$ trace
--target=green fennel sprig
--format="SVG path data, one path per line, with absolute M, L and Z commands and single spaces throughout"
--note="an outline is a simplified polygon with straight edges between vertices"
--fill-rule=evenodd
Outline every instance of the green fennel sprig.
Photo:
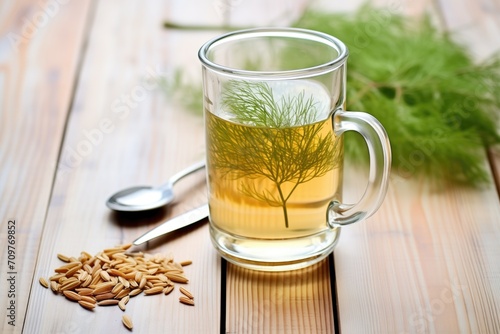
M 339 147 L 342 143 L 335 139 L 331 130 L 327 135 L 321 133 L 326 122 L 317 122 L 310 124 L 317 116 L 316 105 L 312 97 L 306 97 L 304 92 L 294 96 L 288 96 L 276 99 L 270 86 L 266 83 L 231 81 L 223 94 L 223 110 L 232 115 L 231 122 L 212 116 L 207 118 L 208 149 L 213 167 L 225 177 L 237 179 L 246 178 L 250 179 L 265 178 L 269 180 L 275 185 L 275 189 L 258 189 L 252 184 L 243 184 L 240 190 L 243 194 L 273 206 L 282 207 L 285 225 L 288 229 L 289 223 L 287 203 L 296 189 L 302 184 L 324 175 L 335 167 L 341 161 L 337 155 L 342 153 Z M 293 184 L 292 188 L 284 188 L 285 184 Z

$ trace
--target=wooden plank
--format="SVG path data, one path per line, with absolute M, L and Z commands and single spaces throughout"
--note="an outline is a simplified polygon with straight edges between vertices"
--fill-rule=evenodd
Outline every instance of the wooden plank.
M 293 271 L 276 273 L 254 271 L 228 264 L 226 290 L 226 333 L 334 333 L 334 314 L 330 284 L 329 258 L 308 268 Z
M 499 332 L 500 283 L 498 279 L 500 247 L 496 241 L 500 238 L 500 227 L 497 222 L 500 212 L 497 193 L 493 184 L 481 189 L 470 189 L 414 178 L 406 179 L 394 170 L 387 197 L 379 212 L 365 222 L 343 228 L 339 244 L 334 252 L 339 310 L 339 326 L 342 333 L 418 333 Z M 360 171 L 353 166 L 346 169 L 346 197 L 353 203 L 361 196 L 365 183 Z M 409 6 L 404 2 L 393 2 L 403 12 L 413 16 L 426 12 L 435 13 L 436 7 L 421 7 L 415 3 Z
M 198 10 L 194 11 L 190 8 L 186 8 L 186 4 L 180 1 L 171 3 L 171 10 L 168 15 L 167 20 L 172 24 L 179 26 L 195 26 L 199 27 L 206 26 L 215 27 L 213 26 L 227 25 L 235 27 L 278 26 L 288 25 L 300 16 L 305 6 L 309 4 L 309 0 L 278 0 L 270 2 L 265 0 L 241 1 L 214 0 L 212 1 L 201 1 L 196 4 Z
M 370 330 L 377 332 L 420 333 L 465 332 L 496 332 L 500 327 L 499 310 L 500 282 L 496 278 L 500 265 L 496 259 L 500 253 L 500 247 L 496 241 L 500 236 L 498 221 L 500 210 L 495 188 L 491 185 L 485 189 L 469 189 L 421 180 L 405 180 L 394 176 L 391 181 L 390 190 L 381 210 L 366 222 L 343 228 L 343 234 L 335 254 L 340 325 L 343 332 L 364 332 Z M 362 184 L 354 183 L 361 188 Z
M 466 0 L 450 1 L 438 1 L 447 30 L 451 31 L 454 37 L 460 42 L 468 46 L 474 57 L 480 61 L 490 56 L 494 53 L 500 52 L 500 1 L 496 0 L 477 0 L 479 1 Z
M 329 258 L 308 268 L 293 271 L 273 273 L 248 270 L 229 263 L 227 263 L 225 313 L 225 333 L 335 333 L 334 310 L 332 297 Z M 267 9 L 265 14 L 261 9 L 265 6 L 258 1 L 250 3 L 241 3 L 241 6 L 232 9 L 229 13 L 228 21 L 235 26 L 264 26 L 263 21 L 269 20 L 274 24 L 281 22 L 280 15 L 287 17 L 285 25 L 291 23 L 303 10 L 304 1 L 281 2 L 269 3 L 265 5 Z M 282 10 L 286 15 L 278 13 Z
M 500 54 L 500 1 L 496 0 L 482 0 L 478 1 L 464 0 L 452 2 L 439 1 L 443 14 L 445 27 L 450 31 L 453 32 L 462 43 L 469 45 L 473 55 L 479 62 L 495 54 Z M 498 315 L 500 307 L 499 298 L 499 285 L 497 281 L 491 294 L 494 296 L 487 298 L 483 298 L 479 303 L 474 299 L 474 311 L 484 313 L 491 312 L 495 315 Z M 492 172 L 493 181 L 496 183 L 497 195 L 500 195 L 500 145 L 489 148 L 487 153 Z M 494 328 L 497 332 L 500 328 L 498 316 L 492 316 L 493 319 L 483 316 L 478 323 L 477 328 L 481 331 L 488 331 Z M 476 286 L 484 291 L 488 291 L 489 286 L 485 284 L 486 282 L 479 282 Z M 488 303 L 484 300 L 490 300 L 494 298 L 495 302 Z M 498 229 L 498 215 L 495 222 Z M 485 251 L 494 252 L 490 247 Z M 500 122 L 497 127 L 500 129 Z
M 82 46 L 85 38 L 85 30 L 90 10 L 90 1 L 58 1 L 38 2 L 26 1 L 3 1 L 0 8 L 0 164 L 2 172 L 0 177 L 0 266 L 2 285 L 0 292 L 0 333 L 18 332 L 22 330 L 41 235 L 67 115 L 71 101 Z M 8 245 L 8 229 L 10 220 L 15 221 L 15 245 Z M 16 247 L 14 264 L 8 262 L 8 246 Z M 15 303 L 15 316 L 11 318 L 12 311 L 6 309 Z M 13 276 L 15 289 L 5 281 Z
M 373 0 L 369 1 L 357 0 L 341 2 L 343 1 L 318 0 L 312 3 L 312 8 L 332 12 L 341 12 L 350 13 L 356 10 L 362 5 L 367 4 L 383 10 L 382 15 L 389 15 L 398 13 L 402 13 L 409 16 L 418 17 L 426 13 L 434 11 L 433 0 L 413 1 L 409 1 L 401 0 L 397 1 L 391 0 Z M 384 17 L 374 17 L 374 23 L 383 24 L 384 22 Z M 370 27 L 360 27 L 360 31 L 366 32 L 367 34 L 371 34 Z
M 106 1 L 97 2 L 96 12 L 62 151 L 56 182 L 51 200 L 35 277 L 50 277 L 54 268 L 60 265 L 56 253 L 77 255 L 84 250 L 92 254 L 114 245 L 129 242 L 166 219 L 206 201 L 204 172 L 196 174 L 180 182 L 175 188 L 176 200 L 169 208 L 136 215 L 116 215 L 105 207 L 105 199 L 114 192 L 125 187 L 142 184 L 159 185 L 174 173 L 204 156 L 203 119 L 184 111 L 167 99 L 156 79 L 183 62 L 199 68 L 196 52 L 201 43 L 208 38 L 207 34 L 191 34 L 180 31 L 165 31 L 161 24 L 169 12 L 169 3 L 164 1 Z M 201 224 L 156 242 L 151 242 L 145 250 L 151 253 L 171 253 L 176 260 L 192 259 L 193 264 L 185 269 L 190 282 L 187 287 L 195 296 L 195 307 L 179 304 L 178 289 L 168 296 L 134 297 L 127 306 L 126 313 L 132 318 L 136 332 L 213 333 L 219 331 L 220 289 L 220 260 L 210 243 L 207 224 Z M 64 332 L 76 329 L 82 332 L 126 332 L 120 320 L 123 312 L 116 308 L 100 307 L 90 312 L 42 288 L 34 281 L 26 327 L 27 332 Z
M 239 268 L 228 263 L 226 309 L 226 333 L 248 333 L 252 332 L 267 333 L 332 333 L 336 330 L 333 317 L 334 311 L 334 302 L 331 297 L 330 274 L 325 261 L 315 267 L 300 271 L 276 274 L 262 273 L 257 273 Z M 351 278 L 346 279 L 346 272 L 341 270 L 342 282 L 337 282 L 337 288 L 344 290 L 338 292 L 339 302 L 346 324 L 340 322 L 340 330 L 349 333 L 358 333 L 369 332 L 372 328 L 369 321 L 359 321 L 360 312 L 351 313 L 345 311 L 364 311 L 363 307 L 359 308 L 365 297 L 360 295 L 357 301 L 351 301 L 344 297 L 350 293 L 356 293 L 358 287 L 354 285 L 355 279 Z M 357 8 L 363 2 L 340 2 L 324 1 L 314 4 L 319 8 L 337 12 L 351 11 Z M 389 14 L 400 12 L 411 13 L 415 15 L 419 15 L 426 11 L 427 7 L 416 4 L 403 6 L 400 2 L 389 5 Z M 382 6 L 387 5 L 378 0 L 375 5 Z M 315 303 L 314 316 L 310 313 Z M 386 290 L 389 286 L 383 286 Z M 353 308 L 349 309 L 352 304 Z
M 327 261 L 323 262 L 312 268 L 291 272 L 279 273 L 257 273 L 228 264 L 226 308 L 226 332 L 231 333 L 248 333 L 252 332 L 267 333 L 335 333 L 334 314 L 334 304 L 331 296 L 330 277 Z M 338 12 L 351 11 L 359 6 L 362 2 L 339 2 L 323 1 L 314 5 L 320 8 Z M 394 11 L 403 9 L 390 7 Z

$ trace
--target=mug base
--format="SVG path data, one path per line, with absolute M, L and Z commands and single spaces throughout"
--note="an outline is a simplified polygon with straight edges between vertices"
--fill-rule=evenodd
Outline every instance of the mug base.
M 221 256 L 228 261 L 238 266 L 254 270 L 274 272 L 301 269 L 314 264 L 322 260 L 332 252 L 338 242 L 340 233 L 340 227 L 326 230 L 314 235 L 286 240 L 280 239 L 275 240 L 265 239 L 257 239 L 245 238 L 227 233 L 218 229 L 210 224 L 210 232 L 212 243 Z

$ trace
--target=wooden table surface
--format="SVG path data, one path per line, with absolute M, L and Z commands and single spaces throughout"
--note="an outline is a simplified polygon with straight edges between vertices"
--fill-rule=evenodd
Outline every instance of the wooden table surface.
M 83 250 L 93 254 L 118 244 L 127 243 L 167 219 L 206 201 L 203 172 L 176 184 L 176 201 L 166 209 L 146 214 L 122 215 L 111 212 L 103 203 L 112 192 L 133 185 L 163 183 L 171 174 L 204 157 L 203 121 L 200 116 L 186 111 L 182 105 L 168 98 L 158 78 L 171 76 L 176 68 L 185 68 L 187 75 L 198 79 L 200 68 L 196 53 L 203 42 L 221 32 L 163 29 L 165 19 L 181 24 L 271 24 L 280 10 L 288 17 L 300 13 L 305 1 L 199 1 L 193 5 L 179 1 L 90 0 L 2 1 L 0 5 L 0 333 L 125 333 L 119 307 L 98 307 L 91 312 L 40 286 L 38 277 L 49 277 L 60 264 L 57 253 L 78 257 Z M 335 253 L 319 264 L 303 270 L 281 273 L 252 272 L 223 262 L 210 243 L 206 221 L 149 245 L 148 253 L 170 253 L 177 261 L 191 259 L 193 264 L 184 268 L 190 281 L 186 287 L 195 295 L 195 307 L 179 304 L 179 290 L 167 296 L 136 296 L 128 303 L 126 312 L 132 319 L 137 333 L 500 333 L 500 202 L 495 181 L 480 189 L 402 177 L 393 172 L 387 197 L 380 210 L 367 221 L 344 228 Z M 453 37 L 472 46 L 478 60 L 500 49 L 500 0 L 429 0 L 417 2 L 396 0 L 373 2 L 410 16 L 429 12 L 441 28 L 456 32 Z M 347 198 L 356 199 L 365 181 L 349 172 L 346 178 Z M 500 154 L 494 149 L 484 153 L 484 163 L 492 175 L 500 175 Z M 361 2 L 324 1 L 316 5 L 335 11 L 354 10 Z M 10 249 L 8 240 L 16 240 Z

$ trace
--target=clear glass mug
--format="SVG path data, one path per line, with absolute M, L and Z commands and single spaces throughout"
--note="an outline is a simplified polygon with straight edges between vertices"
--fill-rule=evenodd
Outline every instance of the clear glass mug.
M 366 113 L 345 111 L 346 62 L 348 55 L 347 47 L 336 38 L 320 32 L 290 28 L 261 28 L 231 32 L 209 41 L 200 48 L 199 55 L 202 65 L 207 164 L 207 175 L 210 229 L 212 242 L 221 255 L 230 262 L 252 269 L 271 271 L 298 269 L 320 261 L 330 253 L 338 242 L 341 226 L 359 221 L 372 215 L 380 206 L 386 194 L 391 162 L 390 143 L 384 128 L 374 117 Z M 357 204 L 342 204 L 344 145 L 342 133 L 351 130 L 361 133 L 367 144 L 370 158 L 369 179 L 366 191 Z

